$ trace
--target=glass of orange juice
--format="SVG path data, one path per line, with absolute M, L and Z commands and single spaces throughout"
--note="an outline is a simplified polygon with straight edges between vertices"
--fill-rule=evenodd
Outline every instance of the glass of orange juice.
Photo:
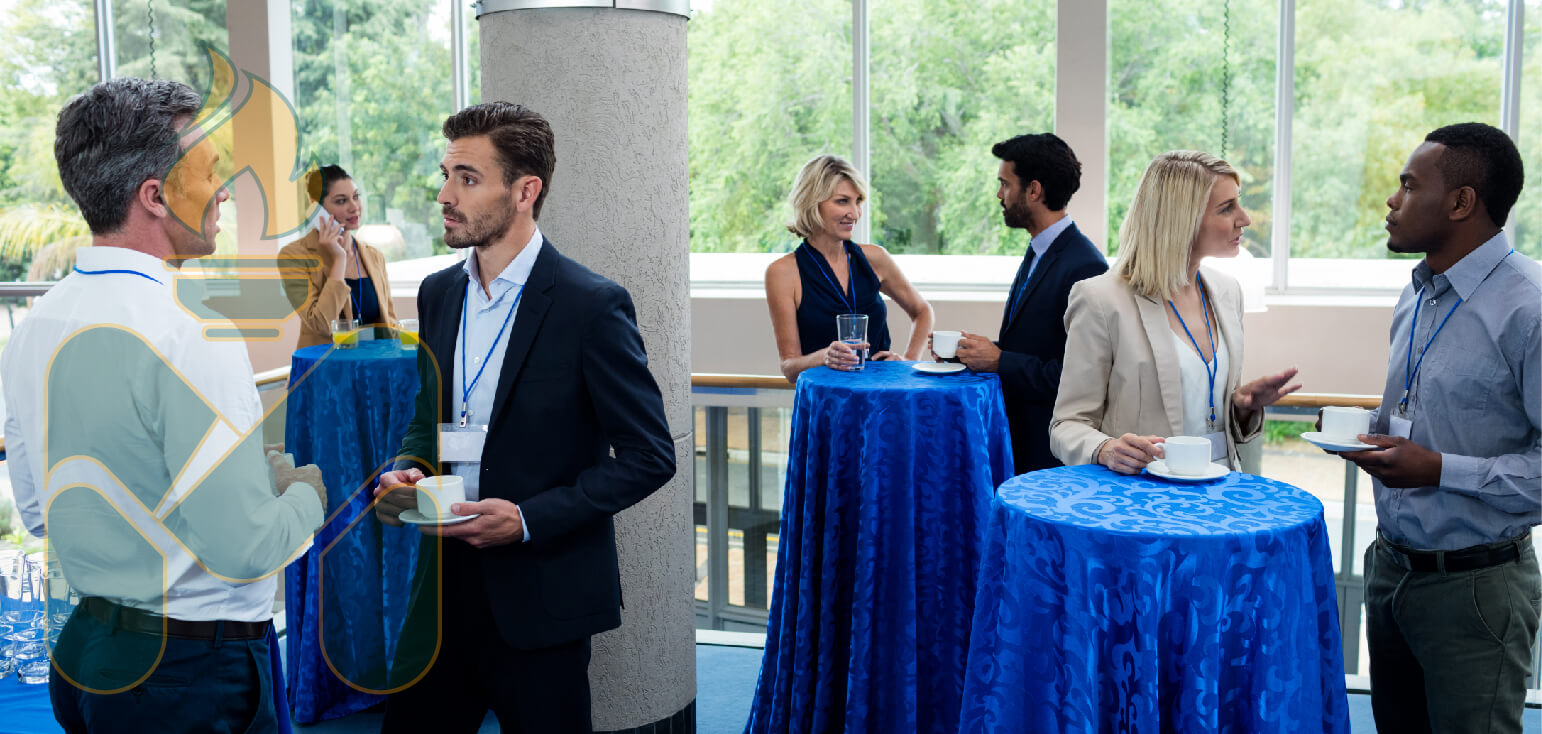
M 398 322 L 397 333 L 402 349 L 410 351 L 416 351 L 419 341 L 419 323 L 417 319 L 402 319 Z
M 351 319 L 338 319 L 331 321 L 331 334 L 334 347 L 340 349 L 352 349 L 357 345 L 359 324 L 357 320 Z

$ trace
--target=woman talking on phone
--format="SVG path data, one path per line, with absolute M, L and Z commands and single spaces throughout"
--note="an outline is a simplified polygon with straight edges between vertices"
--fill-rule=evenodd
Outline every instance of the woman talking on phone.
M 384 258 L 378 250 L 358 240 L 354 235 L 362 222 L 363 204 L 360 192 L 346 171 L 339 166 L 329 165 L 311 173 L 306 181 L 311 200 L 322 205 L 323 212 L 315 229 L 280 250 L 279 258 L 300 258 L 319 261 L 320 269 L 311 269 L 308 287 L 301 288 L 302 282 L 285 280 L 290 301 L 297 305 L 301 323 L 301 332 L 297 346 L 301 348 L 331 342 L 331 321 L 338 319 L 356 319 L 362 327 L 374 324 L 392 325 L 396 323 Z

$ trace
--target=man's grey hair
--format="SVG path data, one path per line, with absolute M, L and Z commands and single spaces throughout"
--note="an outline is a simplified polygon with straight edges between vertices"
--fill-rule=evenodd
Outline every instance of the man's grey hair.
M 76 202 L 93 235 L 109 234 L 120 229 L 126 220 L 130 205 L 143 181 L 166 176 L 181 154 L 178 124 L 190 119 L 201 106 L 201 96 L 187 85 L 175 81 L 117 78 L 94 85 L 88 91 L 69 100 L 58 115 L 54 151 L 64 189 Z

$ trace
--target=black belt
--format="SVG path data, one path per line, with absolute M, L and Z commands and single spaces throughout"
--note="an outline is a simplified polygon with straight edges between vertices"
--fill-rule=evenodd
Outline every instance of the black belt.
M 165 635 L 172 638 L 198 640 L 249 640 L 266 638 L 272 621 L 253 622 L 224 620 L 204 621 L 186 621 L 160 615 L 135 608 L 124 606 L 100 597 L 85 597 L 79 605 L 78 611 L 88 614 L 100 622 L 123 630 L 150 635 Z
M 1521 555 L 1522 549 L 1530 543 L 1530 533 L 1500 545 L 1481 546 L 1449 551 L 1428 551 L 1411 549 L 1394 544 L 1381 537 L 1378 530 L 1378 543 L 1395 558 L 1400 566 L 1415 572 L 1459 572 L 1477 570 L 1507 563 L 1516 559 Z

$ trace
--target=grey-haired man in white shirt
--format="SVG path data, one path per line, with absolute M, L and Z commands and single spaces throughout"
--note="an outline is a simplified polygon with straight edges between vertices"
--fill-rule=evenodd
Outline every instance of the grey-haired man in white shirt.
M 18 506 L 31 533 L 47 537 L 68 581 L 83 597 L 56 646 L 50 690 L 55 717 L 67 732 L 278 732 L 280 715 L 273 704 L 269 639 L 277 570 L 305 550 L 326 509 L 320 472 L 273 455 L 265 461 L 259 426 L 262 411 L 243 344 L 205 340 L 202 324 L 178 303 L 172 281 L 182 262 L 213 253 L 219 203 L 229 198 L 215 173 L 216 147 L 191 124 L 202 103 L 198 93 L 177 82 L 121 78 L 99 84 L 67 102 L 58 118 L 55 148 L 61 179 L 92 231 L 92 246 L 79 250 L 75 270 L 36 303 L 0 357 L 7 410 L 5 434 Z

